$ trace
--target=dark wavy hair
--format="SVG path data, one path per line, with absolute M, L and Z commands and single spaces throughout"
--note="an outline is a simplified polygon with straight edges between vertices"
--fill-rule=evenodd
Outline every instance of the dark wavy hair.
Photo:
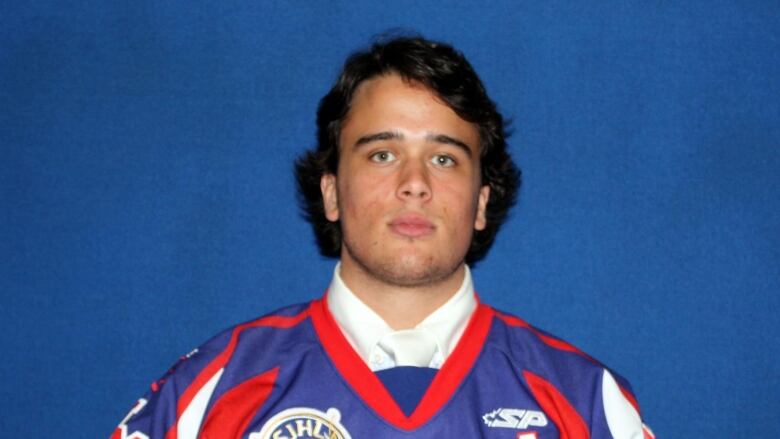
M 295 169 L 299 192 L 299 201 L 302 211 L 313 227 L 321 253 L 329 257 L 339 257 L 342 243 L 342 234 L 339 222 L 331 222 L 325 216 L 320 181 L 324 174 L 337 174 L 339 159 L 339 142 L 342 125 L 349 111 L 354 93 L 362 82 L 382 75 L 397 74 L 408 81 L 421 84 L 433 92 L 461 118 L 477 125 L 480 138 L 480 160 L 482 185 L 489 185 L 490 193 L 486 211 L 486 228 L 481 231 L 475 231 L 465 261 L 472 264 L 485 256 L 516 197 L 520 184 L 520 171 L 507 153 L 505 122 L 494 103 L 488 96 L 480 79 L 464 56 L 449 45 L 416 37 L 399 37 L 390 40 L 377 42 L 369 50 L 355 53 L 348 58 L 334 86 L 320 102 L 317 114 L 317 148 L 306 152 L 296 160 Z

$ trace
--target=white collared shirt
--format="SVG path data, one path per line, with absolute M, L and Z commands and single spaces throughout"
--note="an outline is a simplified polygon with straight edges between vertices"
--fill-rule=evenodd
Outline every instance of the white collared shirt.
M 383 337 L 395 331 L 375 312 L 364 303 L 349 289 L 340 276 L 340 263 L 336 266 L 327 297 L 328 308 L 345 337 L 373 372 L 397 366 L 392 357 L 380 347 L 379 342 Z M 415 329 L 423 331 L 436 342 L 435 352 L 428 367 L 439 369 L 453 351 L 464 331 L 472 314 L 475 310 L 477 305 L 469 268 L 465 266 L 463 282 L 458 290 L 448 301 L 425 318 Z

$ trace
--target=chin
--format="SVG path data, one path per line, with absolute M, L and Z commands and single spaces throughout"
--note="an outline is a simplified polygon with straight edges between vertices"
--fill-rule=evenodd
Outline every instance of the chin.
M 391 260 L 374 266 L 371 270 L 376 277 L 387 283 L 404 287 L 412 287 L 423 286 L 437 283 L 451 276 L 459 267 L 460 263 L 456 261 L 438 261 L 430 255 L 405 255 L 400 257 L 396 256 Z
M 434 250 L 435 245 L 418 241 L 411 242 L 407 241 L 397 242 L 387 241 L 370 246 L 363 245 L 347 240 L 344 244 L 344 248 L 350 257 L 366 274 L 384 283 L 401 287 L 415 287 L 435 284 L 444 280 L 456 272 L 462 263 L 462 259 L 454 259 L 450 257 L 457 249 L 450 249 L 446 252 Z

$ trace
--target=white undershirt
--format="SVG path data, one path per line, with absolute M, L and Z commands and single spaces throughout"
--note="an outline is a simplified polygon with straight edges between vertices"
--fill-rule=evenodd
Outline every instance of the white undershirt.
M 327 305 L 336 322 L 351 345 L 373 372 L 397 366 L 392 356 L 379 346 L 379 340 L 395 331 L 381 317 L 358 298 L 348 287 L 340 277 L 340 262 L 334 270 L 333 278 L 327 294 Z M 463 282 L 460 287 L 448 301 L 429 315 L 413 329 L 424 332 L 426 337 L 435 343 L 434 353 L 428 367 L 439 369 L 453 351 L 464 331 L 477 305 L 469 268 L 465 266 Z

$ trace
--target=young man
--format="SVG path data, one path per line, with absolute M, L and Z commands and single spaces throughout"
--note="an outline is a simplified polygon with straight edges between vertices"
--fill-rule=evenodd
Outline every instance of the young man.
M 516 194 L 520 174 L 506 151 L 503 119 L 465 58 L 449 46 L 417 38 L 399 38 L 351 56 L 332 90 L 323 98 L 318 113 L 318 148 L 300 158 L 296 167 L 302 199 L 323 253 L 341 258 L 326 297 L 308 304 L 289 307 L 222 333 L 180 362 L 143 397 L 117 428 L 112 438 L 445 438 L 634 438 L 651 437 L 643 428 L 634 396 L 624 380 L 569 344 L 544 333 L 520 319 L 478 303 L 467 264 L 485 255 Z

